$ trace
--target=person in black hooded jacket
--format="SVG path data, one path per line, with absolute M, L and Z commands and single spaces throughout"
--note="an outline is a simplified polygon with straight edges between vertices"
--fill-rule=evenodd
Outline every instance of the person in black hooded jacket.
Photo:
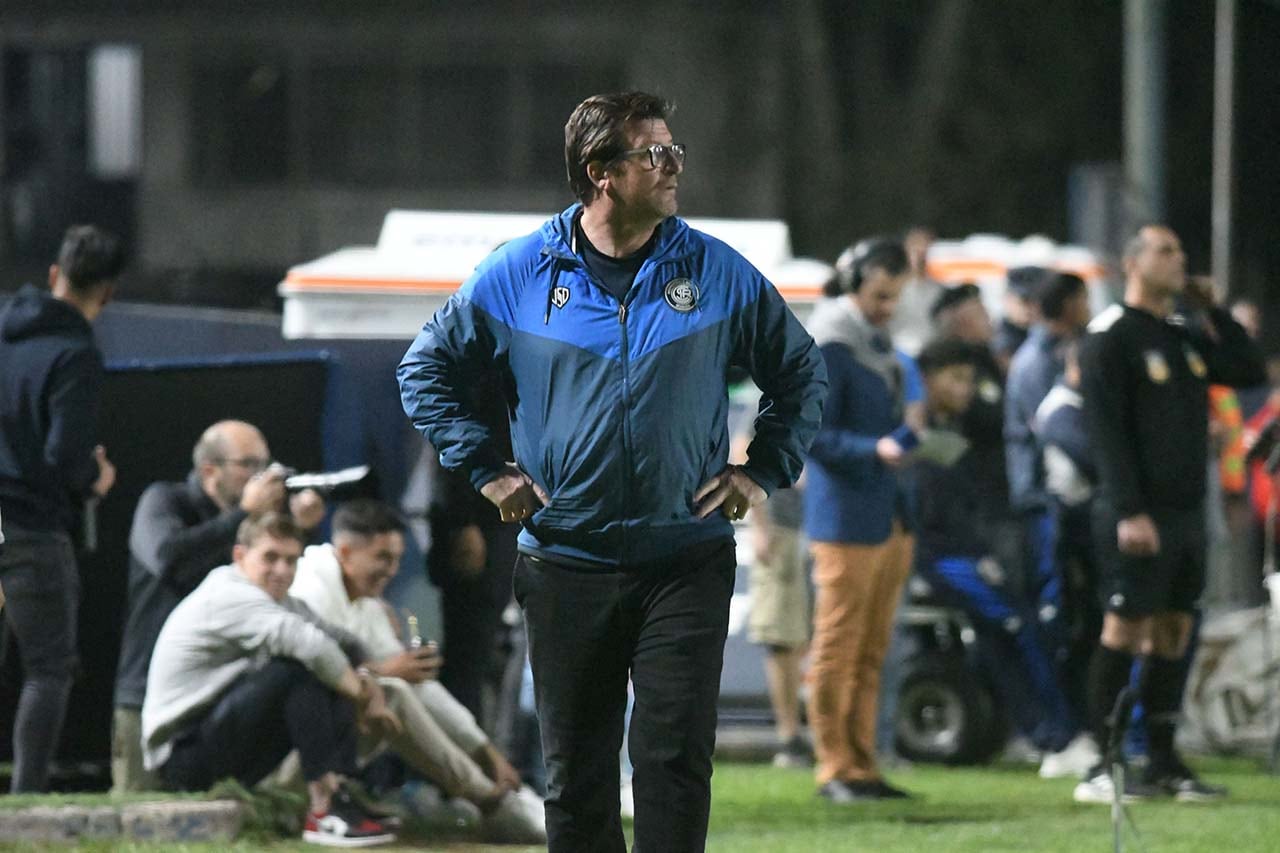
M 90 325 L 110 299 L 124 260 L 118 239 L 95 226 L 74 226 L 66 232 L 56 263 L 50 267 L 48 292 L 27 284 L 0 309 L 0 508 L 5 524 L 5 544 L 0 556 L 0 579 L 6 592 L 5 627 L 17 643 L 24 674 L 13 730 L 14 769 L 11 792 L 42 792 L 47 786 L 49 765 L 59 739 L 77 658 L 76 637 L 79 582 L 69 530 L 75 501 L 108 493 L 116 474 L 102 447 L 96 444 L 96 419 L 104 366 Z

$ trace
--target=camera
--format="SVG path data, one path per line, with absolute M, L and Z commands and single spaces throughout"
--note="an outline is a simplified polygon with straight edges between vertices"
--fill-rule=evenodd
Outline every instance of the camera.
M 363 486 L 370 474 L 370 465 L 362 465 L 329 472 L 304 473 L 285 466 L 273 466 L 273 469 L 283 475 L 285 488 L 290 494 L 310 489 L 318 493 L 326 499 L 351 497 L 363 492 Z

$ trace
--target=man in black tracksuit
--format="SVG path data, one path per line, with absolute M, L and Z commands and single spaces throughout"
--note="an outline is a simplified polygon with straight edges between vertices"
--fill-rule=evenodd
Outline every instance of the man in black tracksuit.
M 1105 610 L 1101 641 L 1089 673 L 1089 707 L 1100 746 L 1110 743 L 1114 721 L 1108 718 L 1128 682 L 1135 655 L 1145 654 L 1138 692 L 1146 714 L 1150 761 L 1143 786 L 1127 791 L 1131 797 L 1163 792 L 1185 802 L 1220 798 L 1225 791 L 1200 782 L 1175 753 L 1173 742 L 1183 682 L 1180 662 L 1189 642 L 1195 608 L 1205 583 L 1206 545 L 1204 501 L 1207 471 L 1208 384 L 1253 385 L 1265 380 L 1262 358 L 1242 328 L 1213 302 L 1206 282 L 1186 280 L 1184 255 L 1177 235 L 1164 226 L 1147 226 L 1128 244 L 1124 259 L 1126 286 L 1123 306 L 1114 306 L 1096 317 L 1082 346 L 1081 365 L 1086 426 L 1097 461 L 1101 489 L 1093 518 L 1100 568 L 1100 592 Z M 1099 766 L 1074 791 L 1077 802 L 1110 802 L 1114 788 L 1105 766 Z M 1179 295 L 1186 309 L 1185 316 L 1174 312 Z
M 96 421 L 104 368 L 90 325 L 109 300 L 124 260 L 117 239 L 93 226 L 75 226 L 67 231 L 56 262 L 50 269 L 48 291 L 27 284 L 0 311 L 0 511 L 5 519 L 4 548 L 0 555 L 0 579 L 8 599 L 4 609 L 7 633 L 16 640 L 24 675 L 13 727 L 14 769 L 11 785 L 12 793 L 45 791 L 50 763 L 59 740 L 77 659 L 76 630 L 80 586 L 69 530 L 74 518 L 73 502 L 108 493 L 116 473 L 97 443 Z

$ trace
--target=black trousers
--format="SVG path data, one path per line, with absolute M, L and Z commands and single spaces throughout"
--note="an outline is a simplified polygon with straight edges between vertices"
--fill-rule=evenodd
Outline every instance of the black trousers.
M 356 771 L 356 723 L 353 703 L 323 684 L 298 661 L 276 657 L 264 667 L 237 680 L 201 720 L 177 738 L 172 754 L 161 770 L 166 786 L 178 790 L 204 791 L 218 781 L 230 777 L 249 787 L 255 784 L 272 772 L 294 747 L 299 751 L 304 778 L 311 782 L 330 772 L 351 775 Z
M 634 850 L 644 853 L 680 853 L 704 850 L 710 806 L 710 784 L 721 670 L 736 563 L 733 541 L 718 540 L 644 567 L 612 572 L 573 568 L 524 555 L 518 559 L 513 583 L 517 600 L 524 610 L 547 776 L 546 816 L 551 853 L 608 853 L 626 850 L 619 809 L 619 753 L 623 734 L 628 675 L 635 692 L 629 743 L 636 813 Z

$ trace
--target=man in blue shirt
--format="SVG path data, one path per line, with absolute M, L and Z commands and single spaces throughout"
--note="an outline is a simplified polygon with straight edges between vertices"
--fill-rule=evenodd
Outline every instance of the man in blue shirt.
M 771 284 L 736 252 L 674 216 L 686 150 L 667 129 L 668 105 L 654 96 L 635 92 L 591 97 L 575 108 L 564 130 L 570 186 L 581 200 L 526 237 L 510 241 L 486 259 L 417 337 L 398 370 L 405 411 L 438 451 L 444 468 L 460 470 L 497 508 L 503 520 L 522 524 L 513 588 L 525 616 L 548 779 L 546 814 L 550 850 L 624 851 L 618 796 L 619 762 L 628 675 L 636 693 L 628 749 L 635 768 L 635 850 L 700 851 L 705 843 L 718 689 L 736 563 L 731 522 L 798 477 L 805 451 L 820 422 L 826 375 L 817 349 Z M 727 371 L 744 368 L 763 392 L 746 465 L 729 466 Z M 491 434 L 466 406 L 462 391 L 483 366 L 503 375 L 514 460 L 504 458 Z

